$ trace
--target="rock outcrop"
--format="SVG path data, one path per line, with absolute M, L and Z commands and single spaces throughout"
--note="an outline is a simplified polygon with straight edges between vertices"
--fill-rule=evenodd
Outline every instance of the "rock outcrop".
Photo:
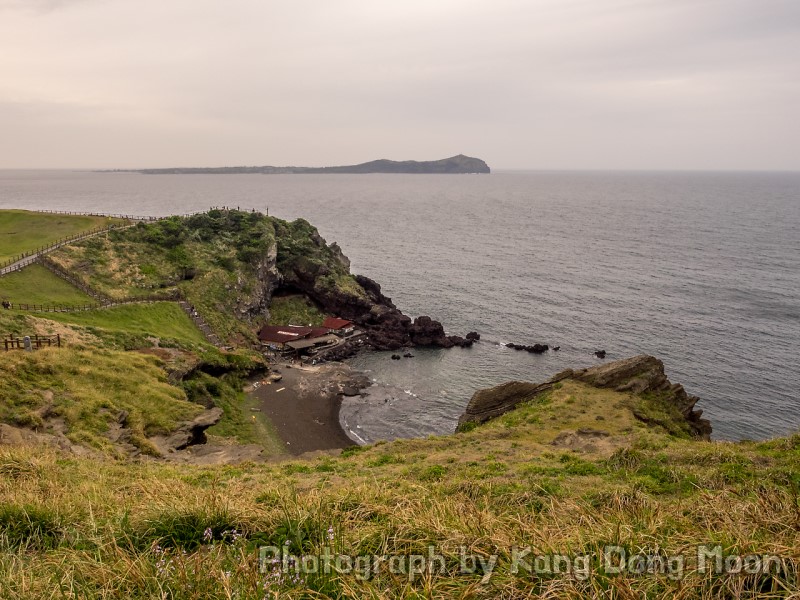
M 300 221 L 284 225 L 286 232 L 278 232 L 279 247 L 277 261 L 281 278 L 280 285 L 285 288 L 302 292 L 325 312 L 354 322 L 367 333 L 368 342 L 374 349 L 394 351 L 412 346 L 465 347 L 471 346 L 474 340 L 446 334 L 441 323 L 426 316 L 421 316 L 413 320 L 398 309 L 391 300 L 382 293 L 380 284 L 367 277 L 349 274 L 349 261 L 336 244 L 327 245 L 325 241 L 310 224 Z M 295 246 L 285 245 L 287 251 L 281 252 L 281 240 L 285 238 L 296 238 L 303 235 L 305 246 L 300 253 Z
M 546 382 L 539 384 L 519 382 L 511 382 L 476 392 L 458 422 L 459 429 L 468 423 L 482 423 L 508 412 L 521 403 L 531 400 L 552 389 L 554 384 L 569 379 L 585 383 L 594 387 L 612 389 L 618 392 L 629 392 L 638 396 L 647 395 L 658 400 L 666 407 L 675 409 L 695 437 L 709 440 L 712 429 L 710 422 L 700 417 L 703 411 L 694 409 L 699 397 L 689 395 L 681 385 L 671 383 L 665 374 L 663 362 L 652 356 L 641 355 L 594 367 L 577 370 L 568 369 L 556 375 Z M 660 424 L 644 411 L 633 405 L 634 417 L 649 423 Z
M 541 394 L 552 389 L 553 380 L 540 384 L 515 381 L 505 383 L 494 387 L 477 391 L 472 397 L 465 411 L 461 416 L 458 423 L 459 428 L 470 422 L 477 423 L 482 423 L 503 415 L 522 403 L 534 399 Z
M 510 348 L 515 350 L 526 351 L 530 353 L 537 354 L 542 354 L 549 350 L 549 345 L 545 344 L 541 344 L 537 343 L 532 345 L 526 345 L 513 343 L 509 343 L 505 345 Z
M 649 393 L 658 395 L 667 404 L 676 408 L 687 422 L 696 436 L 706 439 L 710 438 L 712 427 L 709 420 L 701 418 L 703 410 L 696 410 L 695 406 L 700 397 L 688 395 L 682 385 L 671 383 L 665 374 L 663 362 L 653 356 L 641 355 L 603 365 L 577 371 L 569 371 L 571 378 L 597 387 L 614 389 L 619 392 L 631 392 L 638 395 Z M 647 416 L 634 410 L 634 416 L 648 422 Z
M 205 444 L 207 440 L 205 432 L 206 430 L 220 421 L 223 415 L 223 409 L 215 407 L 205 411 L 193 419 L 182 424 L 173 432 L 168 437 L 152 438 L 151 439 L 163 454 L 185 449 L 191 446 Z

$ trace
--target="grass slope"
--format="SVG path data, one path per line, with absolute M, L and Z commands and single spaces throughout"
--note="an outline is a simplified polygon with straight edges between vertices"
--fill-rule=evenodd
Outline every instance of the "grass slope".
M 107 463 L 24 449 L 0 450 L 0 581 L 0 596 L 10 598 L 51 598 L 56 588 L 62 597 L 211 599 L 316 598 L 698 598 L 787 598 L 798 592 L 800 436 L 759 443 L 694 442 L 645 426 L 632 417 L 630 396 L 567 381 L 549 395 L 470 432 L 424 440 L 404 440 L 291 463 L 208 468 Z M 280 563 L 269 563 L 259 572 L 258 547 L 277 546 L 294 555 L 317 556 L 329 547 L 334 556 L 399 555 L 392 574 L 388 560 L 366 578 L 364 567 L 312 574 L 281 571 Z M 695 556 L 698 544 L 719 546 L 723 555 L 774 554 L 783 558 L 765 574 L 701 572 Z M 665 573 L 612 572 L 604 567 L 604 554 L 611 545 L 628 554 L 681 555 L 687 557 L 678 578 Z M 514 547 L 531 548 L 532 555 L 566 555 L 558 573 L 540 561 L 539 570 L 513 569 Z M 444 559 L 433 573 L 402 571 L 403 556 L 429 556 L 430 548 Z M 461 555 L 498 558 L 493 569 L 461 569 Z
M 237 317 L 263 289 L 257 280 L 259 265 L 276 241 L 271 219 L 257 213 L 212 210 L 208 213 L 184 219 L 176 217 L 127 229 L 74 244 L 53 254 L 55 260 L 95 288 L 114 298 L 146 297 L 154 292 L 179 291 L 197 308 L 207 322 L 222 339 L 237 341 L 254 340 L 254 328 Z
M 110 350 L 136 350 L 160 358 L 161 377 L 166 377 L 167 372 L 180 374 L 172 389 L 180 398 L 192 400 L 193 406 L 217 406 L 223 409 L 224 415 L 220 423 L 209 430 L 216 443 L 228 443 L 232 440 L 247 444 L 260 444 L 269 456 L 281 456 L 285 451 L 273 427 L 261 419 L 253 420 L 250 401 L 241 391 L 247 374 L 260 366 L 259 357 L 248 352 L 223 353 L 206 343 L 183 311 L 174 303 L 130 305 L 79 313 L 27 313 L 15 311 L 0 311 L 0 332 L 4 335 L 60 334 L 66 351 L 76 354 L 82 360 L 91 360 L 93 348 L 101 353 Z M 4 380 L 22 396 L 36 398 L 41 397 L 41 390 L 27 380 L 14 377 L 12 367 L 23 352 L 0 353 L 0 380 Z M 120 393 L 147 413 L 158 413 L 158 407 L 149 404 L 136 385 L 125 386 L 125 382 L 135 383 L 138 362 L 119 366 L 132 376 L 121 383 Z M 19 417 L 17 408 L 9 412 L 0 411 L 0 421 L 18 425 L 39 427 L 40 422 L 25 411 Z M 50 374 L 51 368 L 47 362 L 30 360 L 25 368 L 32 381 Z M 83 370 L 59 372 L 65 382 L 82 386 Z M 153 348 L 154 340 L 158 340 L 159 348 Z M 0 407 L 5 398 L 0 392 Z M 171 410 L 168 402 L 164 410 Z M 34 412 L 42 407 L 36 404 Z
M 194 345 L 209 346 L 201 333 L 177 303 L 169 302 L 157 302 L 153 303 L 131 304 L 83 312 L 67 313 L 47 313 L 47 318 L 54 321 L 83 327 L 96 334 L 99 328 L 110 333 L 129 334 L 142 338 L 146 336 L 161 338 L 166 342 L 176 341 Z
M 34 264 L 28 266 L 22 270 L 0 277 L 0 299 L 7 300 L 16 303 L 22 303 L 52 305 L 75 305 L 92 304 L 96 301 L 40 265 Z
M 104 217 L 57 215 L 20 210 L 0 210 L 0 263 L 12 258 L 24 252 L 32 251 L 42 246 L 46 246 L 60 239 L 114 223 L 120 221 Z
M 158 365 L 157 359 L 137 353 L 78 348 L 48 348 L 34 353 L 10 352 L 3 356 L 0 383 L 0 421 L 31 428 L 45 433 L 63 430 L 69 439 L 75 443 L 107 451 L 111 451 L 111 443 L 104 435 L 116 424 L 122 411 L 128 412 L 127 425 L 132 431 L 130 442 L 144 452 L 154 451 L 145 437 L 171 431 L 179 421 L 188 419 L 201 412 L 202 407 L 189 402 L 181 389 L 167 383 L 166 373 Z

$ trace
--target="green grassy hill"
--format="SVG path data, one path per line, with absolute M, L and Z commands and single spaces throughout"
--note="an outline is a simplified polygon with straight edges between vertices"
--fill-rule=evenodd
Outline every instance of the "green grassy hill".
M 0 215 L 0 264 L 22 253 L 33 251 L 40 247 L 49 245 L 61 239 L 115 223 L 120 223 L 120 220 L 103 217 L 63 215 L 42 213 L 20 210 L 1 210 Z
M 47 305 L 74 305 L 95 304 L 95 300 L 62 279 L 53 274 L 43 266 L 36 264 L 32 264 L 19 271 L 0 277 L 0 299 L 7 300 L 15 304 L 20 303 Z
M 114 429 L 108 427 L 123 410 L 132 415 L 126 426 L 134 447 L 144 452 L 154 452 L 146 437 L 167 431 L 182 419 L 188 419 L 206 406 L 218 406 L 225 412 L 222 421 L 208 431 L 225 443 L 253 443 L 262 445 L 271 454 L 280 455 L 283 449 L 276 443 L 274 431 L 261 421 L 251 421 L 242 388 L 242 378 L 261 365 L 259 357 L 250 352 L 223 353 L 209 344 L 177 303 L 159 302 L 127 305 L 70 313 L 34 313 L 12 310 L 0 310 L 0 335 L 61 335 L 63 348 L 31 353 L 16 351 L 0 353 L 0 423 L 30 428 L 39 433 L 63 433 L 74 443 L 117 456 L 125 454 L 113 441 Z
M 357 296 L 365 294 L 334 249 L 323 244 L 315 228 L 301 219 L 290 223 L 260 214 L 230 210 L 213 210 L 187 218 L 176 217 L 133 227 L 73 244 L 50 255 L 56 262 L 94 289 L 116 299 L 146 297 L 154 293 L 178 292 L 193 304 L 219 337 L 232 344 L 244 344 L 255 341 L 255 331 L 269 320 L 271 295 L 287 273 L 299 270 L 317 277 L 319 285 L 337 287 Z M 321 322 L 322 315 L 307 303 L 277 300 L 273 322 Z
M 158 434 L 168 434 L 180 421 L 192 418 L 202 411 L 201 407 L 188 401 L 183 390 L 168 383 L 166 374 L 155 357 L 137 353 L 85 348 L 47 348 L 31 354 L 17 351 L 7 353 L 2 362 L 4 376 L 0 378 L 0 421 L 33 429 L 40 433 L 64 433 L 71 442 L 114 453 L 111 441 L 105 436 L 118 422 L 124 410 L 132 445 L 145 453 L 158 454 L 146 438 Z
M 159 338 L 162 345 L 171 345 L 177 342 L 190 346 L 205 346 L 209 345 L 201 333 L 177 303 L 171 302 L 154 302 L 156 303 L 127 304 L 83 312 L 55 313 L 44 315 L 50 320 L 80 326 L 91 331 L 101 329 L 110 334 L 128 334 L 138 338 L 149 337 Z

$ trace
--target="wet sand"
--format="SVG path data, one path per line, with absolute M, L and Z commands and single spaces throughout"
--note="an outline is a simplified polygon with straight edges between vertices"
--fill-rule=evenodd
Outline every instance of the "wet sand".
M 310 367 L 282 364 L 275 367 L 272 372 L 278 372 L 282 377 L 281 381 L 269 383 L 265 380 L 253 381 L 255 389 L 247 393 L 258 400 L 263 414 L 273 423 L 289 454 L 298 455 L 308 452 L 345 448 L 357 443 L 346 435 L 339 422 L 340 393 L 343 387 L 350 386 L 357 377 L 346 364 L 331 363 L 320 366 Z

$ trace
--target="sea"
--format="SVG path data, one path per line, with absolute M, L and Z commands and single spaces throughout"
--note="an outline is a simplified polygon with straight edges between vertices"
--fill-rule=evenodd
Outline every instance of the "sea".
M 716 440 L 761 439 L 797 432 L 800 422 L 800 173 L 732 172 L 598 172 L 498 171 L 488 175 L 154 175 L 69 171 L 0 171 L 0 207 L 152 215 L 182 214 L 220 206 L 254 208 L 284 219 L 304 218 L 316 226 L 328 242 L 338 242 L 352 262 L 352 271 L 374 278 L 408 316 L 431 315 L 452 334 L 480 333 L 481 341 L 470 349 L 414 349 L 414 357 L 391 361 L 390 353 L 364 353 L 350 362 L 375 382 L 375 392 L 343 403 L 340 420 L 358 441 L 450 433 L 474 391 L 510 380 L 541 381 L 562 370 L 601 364 L 593 352 L 605 349 L 608 361 L 645 353 L 662 359 L 670 379 L 701 398 L 697 405 L 712 422 Z M 505 348 L 507 342 L 560 346 L 560 351 L 536 355 Z

